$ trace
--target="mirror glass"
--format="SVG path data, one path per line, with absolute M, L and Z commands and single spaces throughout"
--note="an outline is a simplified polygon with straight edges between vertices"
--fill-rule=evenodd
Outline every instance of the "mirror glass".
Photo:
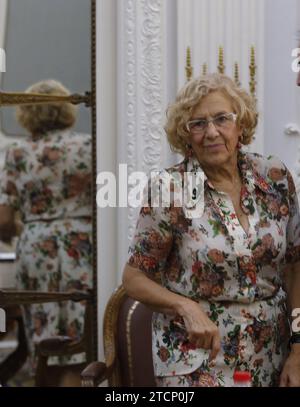
M 48 79 L 54 79 L 62 83 L 71 93 L 84 94 L 91 89 L 91 1 L 77 0 L 0 0 L 0 45 L 2 59 L 5 53 L 6 71 L 0 74 L 1 90 L 5 92 L 23 92 L 34 83 Z M 36 249 L 52 259 L 52 266 L 48 263 L 49 272 L 53 271 L 50 267 L 58 267 L 48 285 L 48 291 L 55 291 L 63 289 L 84 289 L 93 278 L 80 275 L 84 273 L 92 274 L 92 270 L 86 271 L 91 263 L 91 236 L 86 225 L 81 230 L 81 234 L 75 232 L 71 221 L 63 249 L 70 255 L 65 264 L 65 268 L 60 264 L 61 248 L 53 236 L 45 240 L 44 245 Z M 90 182 L 87 174 L 91 175 L 91 141 L 87 147 L 78 150 L 70 148 L 75 156 L 70 173 L 65 169 L 64 185 L 57 184 L 57 188 L 64 188 L 64 197 L 72 201 L 76 194 L 90 196 L 90 191 L 83 191 Z M 22 142 L 29 134 L 16 120 L 15 107 L 0 107 L 0 167 L 3 168 L 7 149 L 12 142 Z M 15 239 L 11 245 L 0 241 L 0 288 L 16 288 L 16 265 L 15 256 L 22 252 L 24 239 Z M 91 109 L 81 104 L 78 108 L 76 121 L 71 131 L 77 133 L 91 135 Z M 0 334 L 0 373 L 1 371 L 1 362 L 16 347 L 16 327 L 12 325 L 11 330 L 4 335 Z M 43 314 L 48 312 L 41 309 L 40 315 L 37 310 L 31 328 L 34 336 L 47 337 L 51 330 L 48 326 L 50 317 Z M 80 335 L 82 314 L 79 319 L 75 316 L 72 322 L 64 329 L 57 328 L 57 333 L 73 336 Z M 61 156 L 51 145 L 41 160 L 49 168 L 56 159 L 60 160 Z M 67 216 L 83 217 L 87 223 L 89 215 L 85 210 L 81 211 L 73 205 L 67 212 Z M 24 278 L 29 278 L 28 289 L 45 289 L 28 272 Z M 69 285 L 61 287 L 59 282 L 64 273 L 69 273 Z M 24 385 L 20 375 L 13 380 L 12 385 Z M 65 216 L 63 208 L 57 217 Z M 73 312 L 71 306 L 63 312 Z M 43 226 L 52 224 L 46 219 Z M 78 363 L 82 360 L 74 358 L 73 363 Z M 37 208 L 37 212 L 42 214 L 43 210 Z M 74 167 L 78 168 L 78 172 L 74 173 Z M 84 258 L 79 268 L 80 258 Z M 56 320 L 56 324 L 60 324 L 62 320 Z M 49 304 L 49 313 L 53 312 Z M 28 171 L 28 182 L 30 177 L 30 171 Z M 74 146 L 78 142 L 75 137 Z M 42 167 L 36 171 L 43 171 Z M 25 381 L 25 385 L 32 384 Z

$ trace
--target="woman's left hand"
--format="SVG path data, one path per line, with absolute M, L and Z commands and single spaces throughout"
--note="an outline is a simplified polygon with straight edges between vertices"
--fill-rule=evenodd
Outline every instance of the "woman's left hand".
M 280 387 L 300 387 L 300 344 L 294 344 L 293 346 L 292 344 L 292 349 L 284 365 L 280 378 Z

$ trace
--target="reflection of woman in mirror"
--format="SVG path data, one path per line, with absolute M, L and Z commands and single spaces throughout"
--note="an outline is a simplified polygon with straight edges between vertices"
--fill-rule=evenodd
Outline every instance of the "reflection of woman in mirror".
M 63 291 L 90 288 L 92 280 L 91 249 L 91 136 L 70 131 L 76 120 L 76 108 L 68 103 L 56 103 L 44 105 L 25 105 L 17 108 L 17 120 L 31 134 L 28 138 L 10 147 L 7 153 L 4 170 L 1 176 L 0 201 L 0 240 L 9 241 L 16 232 L 14 221 L 15 212 L 20 211 L 24 227 L 18 240 L 17 255 L 17 287 L 24 290 L 55 291 Z M 72 334 L 75 338 L 83 332 L 84 304 L 67 302 L 62 304 L 55 303 L 40 305 L 33 305 L 26 309 L 25 318 L 30 348 L 33 352 L 33 343 L 45 337 L 45 328 L 48 336 Z M 68 91 L 58 81 L 48 80 L 33 85 L 26 91 L 33 93 L 68 95 Z M 49 363 L 79 363 L 84 361 L 84 355 L 76 355 L 59 361 L 52 358 Z M 37 324 L 36 315 L 43 315 L 43 323 Z M 35 359 L 31 356 L 30 361 L 34 372 Z

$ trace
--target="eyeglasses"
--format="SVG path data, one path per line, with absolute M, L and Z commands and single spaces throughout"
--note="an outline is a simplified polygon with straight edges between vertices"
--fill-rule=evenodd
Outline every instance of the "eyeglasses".
M 222 129 L 226 129 L 231 127 L 233 123 L 235 123 L 237 118 L 237 114 L 233 113 L 225 113 L 216 116 L 210 119 L 197 119 L 189 121 L 186 124 L 186 128 L 189 133 L 194 134 L 204 134 L 209 124 L 209 123 L 213 123 L 216 128 Z

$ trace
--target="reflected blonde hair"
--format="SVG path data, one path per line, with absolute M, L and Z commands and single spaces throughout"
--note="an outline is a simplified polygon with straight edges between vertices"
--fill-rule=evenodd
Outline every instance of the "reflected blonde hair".
M 166 134 L 172 151 L 180 153 L 184 155 L 187 153 L 190 140 L 190 135 L 186 128 L 186 124 L 191 118 L 194 110 L 205 96 L 212 92 L 220 92 L 231 101 L 234 112 L 237 114 L 237 124 L 243 131 L 241 143 L 245 145 L 250 144 L 253 138 L 258 119 L 258 113 L 256 109 L 256 104 L 254 99 L 247 91 L 240 87 L 231 79 L 225 75 L 217 73 L 213 73 L 198 77 L 188 82 L 178 93 L 175 102 L 169 105 L 167 112 L 167 119 L 165 127 Z
M 69 103 L 48 103 L 50 104 L 38 105 L 40 104 L 32 105 L 21 105 L 16 108 L 16 117 L 20 125 L 32 134 L 44 134 L 50 131 L 63 130 L 72 127 L 75 123 L 77 116 L 77 107 Z M 38 93 L 52 95 L 57 95 L 66 96 L 70 95 L 69 90 L 56 80 L 51 79 L 38 82 L 26 89 L 25 93 Z

